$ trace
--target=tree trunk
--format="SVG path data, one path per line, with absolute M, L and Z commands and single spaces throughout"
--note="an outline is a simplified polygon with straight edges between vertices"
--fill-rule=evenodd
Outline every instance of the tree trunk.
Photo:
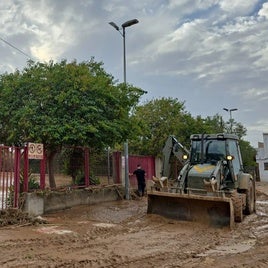
M 53 151 L 48 154 L 48 170 L 49 180 L 49 184 L 50 188 L 56 188 L 56 184 L 54 174 L 54 158 L 56 154 L 56 151 Z

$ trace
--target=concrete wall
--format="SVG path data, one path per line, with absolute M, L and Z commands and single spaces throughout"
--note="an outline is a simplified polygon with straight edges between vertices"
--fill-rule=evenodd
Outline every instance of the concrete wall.
M 24 208 L 24 211 L 28 212 L 31 215 L 37 216 L 46 213 L 73 207 L 79 205 L 90 205 L 102 202 L 113 201 L 118 200 L 123 198 L 124 192 L 124 188 L 120 185 L 111 185 L 113 186 L 93 187 L 85 189 L 71 189 L 70 191 L 58 192 L 51 191 L 47 192 L 42 192 L 26 193 L 25 196 L 26 200 Z

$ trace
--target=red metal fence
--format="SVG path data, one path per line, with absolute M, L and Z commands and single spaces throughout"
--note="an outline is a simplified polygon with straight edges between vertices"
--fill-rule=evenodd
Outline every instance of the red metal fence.
M 6 146 L 0 146 L 0 210 L 10 207 L 19 207 L 19 196 L 21 192 L 28 192 L 37 189 L 41 189 L 42 190 L 48 187 L 47 160 L 43 151 L 41 158 L 31 159 L 31 147 L 27 146 L 22 147 Z M 61 164 L 57 165 L 58 172 L 62 172 L 62 177 L 68 177 L 65 170 L 61 167 L 70 162 L 72 163 L 71 169 L 79 170 L 79 174 L 82 178 L 82 182 L 79 184 L 74 184 L 74 181 L 68 183 L 68 187 L 87 187 L 94 183 L 92 180 L 92 174 L 97 175 L 95 177 L 107 175 L 108 183 L 122 183 L 122 179 L 125 174 L 122 174 L 122 152 L 116 152 L 110 153 L 109 151 L 103 152 L 103 156 L 97 158 L 96 155 L 100 156 L 99 152 L 96 153 L 92 152 L 87 148 L 80 147 L 78 151 L 77 148 L 70 149 L 73 157 L 74 155 L 72 150 L 79 153 L 79 158 L 76 159 L 70 158 L 70 150 L 68 156 L 64 153 L 60 158 L 56 159 L 56 162 L 61 162 Z M 132 173 L 136 168 L 139 163 L 146 172 L 146 179 L 151 179 L 155 174 L 155 159 L 151 156 L 137 156 L 129 155 L 129 172 Z M 136 187 L 137 183 L 135 176 L 130 176 L 130 187 Z M 36 188 L 30 188 L 32 182 L 31 179 L 34 173 L 34 181 Z
M 20 161 L 22 152 L 20 148 L 16 147 L 0 146 L 0 209 L 4 209 L 8 207 L 18 207 L 19 190 L 20 170 Z
M 0 209 L 6 209 L 10 207 L 19 207 L 19 198 L 20 192 L 28 192 L 29 188 L 29 163 L 28 146 L 19 147 L 11 146 L 0 146 Z M 43 189 L 45 184 L 45 159 L 42 159 L 40 166 L 40 188 Z

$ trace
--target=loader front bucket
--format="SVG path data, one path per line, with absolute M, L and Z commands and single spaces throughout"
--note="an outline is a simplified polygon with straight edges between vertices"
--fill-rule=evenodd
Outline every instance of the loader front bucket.
M 148 193 L 148 201 L 147 214 L 157 214 L 169 218 L 179 220 L 188 221 L 199 222 L 214 226 L 228 226 L 233 227 L 234 221 L 233 205 L 230 198 L 214 196 L 209 196 L 190 194 L 183 194 L 164 192 L 152 191 Z

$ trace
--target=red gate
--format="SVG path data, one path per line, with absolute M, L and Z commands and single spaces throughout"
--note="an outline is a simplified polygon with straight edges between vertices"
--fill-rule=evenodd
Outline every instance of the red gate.
M 5 209 L 9 207 L 18 207 L 19 190 L 20 168 L 21 149 L 17 147 L 0 146 L 0 210 Z
M 138 156 L 130 155 L 129 158 L 129 172 L 131 173 L 136 169 L 138 164 L 142 166 L 146 173 L 145 179 L 152 179 L 153 176 L 155 176 L 155 158 L 152 156 Z M 134 176 L 130 176 L 130 184 L 132 187 L 136 187 L 137 183 L 136 177 Z

